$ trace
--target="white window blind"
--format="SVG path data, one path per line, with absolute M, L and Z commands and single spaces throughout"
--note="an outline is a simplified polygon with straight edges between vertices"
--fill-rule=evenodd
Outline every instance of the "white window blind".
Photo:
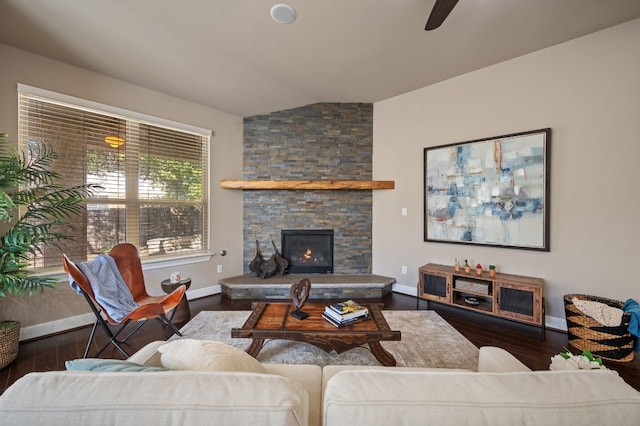
M 77 217 L 74 240 L 66 243 L 64 250 L 74 261 L 86 260 L 105 252 L 118 243 L 127 242 L 135 244 L 143 257 L 172 257 L 208 252 L 208 149 L 211 133 L 193 131 L 179 124 L 172 126 L 163 120 L 140 119 L 141 115 L 106 107 L 101 111 L 98 104 L 91 104 L 91 108 L 67 102 L 67 97 L 61 96 L 65 102 L 19 89 L 19 147 L 25 151 L 33 140 L 51 145 L 58 156 L 52 168 L 63 176 L 61 184 L 67 186 L 89 183 L 99 184 L 105 188 L 86 201 L 86 212 L 83 217 Z M 33 267 L 39 269 L 60 265 L 60 250 L 54 247 L 42 247 L 42 254 L 35 257 Z

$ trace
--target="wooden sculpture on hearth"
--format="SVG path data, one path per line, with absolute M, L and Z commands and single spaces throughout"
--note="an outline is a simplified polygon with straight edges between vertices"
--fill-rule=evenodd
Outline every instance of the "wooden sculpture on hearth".
M 249 264 L 249 268 L 251 272 L 264 279 L 271 277 L 277 273 L 281 275 L 285 274 L 289 264 L 288 260 L 281 256 L 275 244 L 272 239 L 272 243 L 275 253 L 267 260 L 265 260 L 262 254 L 258 240 L 256 240 L 256 254 L 254 258 Z
M 309 296 L 311 285 L 310 279 L 304 278 L 297 283 L 292 284 L 290 291 L 290 295 L 292 300 L 293 305 L 296 309 L 290 314 L 295 318 L 302 320 L 307 318 L 308 314 L 300 310 L 307 300 Z
M 262 275 L 261 266 L 264 262 L 264 258 L 261 252 L 258 240 L 256 240 L 256 254 L 253 260 L 250 262 L 249 267 L 250 271 L 258 276 Z
M 280 274 L 281 276 L 285 274 L 289 265 L 289 264 L 288 260 L 281 255 L 276 246 L 273 240 L 272 239 L 272 244 L 274 248 L 274 253 L 273 257 L 277 265 L 276 272 Z

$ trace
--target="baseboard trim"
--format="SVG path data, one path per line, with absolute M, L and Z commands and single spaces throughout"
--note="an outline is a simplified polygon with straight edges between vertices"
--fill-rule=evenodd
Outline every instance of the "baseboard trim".
M 84 326 L 93 323 L 95 318 L 92 313 L 87 313 L 48 322 L 22 327 L 20 331 L 20 341 L 28 340 L 53 334 Z
M 565 318 L 554 317 L 547 315 L 545 317 L 546 324 L 546 328 L 564 332 L 568 331 Z M 417 286 L 410 286 L 402 284 L 395 283 L 393 286 L 393 291 L 399 293 L 417 297 Z
M 23 327 L 21 327 L 20 334 L 20 341 L 24 341 L 42 337 L 70 330 L 76 328 L 88 325 L 93 323 L 95 318 L 93 314 L 89 313 L 77 315 L 69 317 Z M 188 300 L 196 299 L 221 293 L 221 286 L 218 284 L 212 286 L 191 290 L 186 293 Z
M 395 292 L 412 296 L 417 297 L 417 287 L 415 286 L 410 286 L 402 284 L 396 283 L 394 283 L 392 289 L 393 292 Z
M 192 300 L 221 293 L 221 285 L 217 284 L 209 287 L 201 288 L 194 290 L 188 290 L 186 293 L 188 300 Z
M 567 332 L 567 327 L 566 320 L 565 318 L 553 317 L 547 315 L 545 318 L 546 318 L 546 328 L 551 329 L 559 331 Z

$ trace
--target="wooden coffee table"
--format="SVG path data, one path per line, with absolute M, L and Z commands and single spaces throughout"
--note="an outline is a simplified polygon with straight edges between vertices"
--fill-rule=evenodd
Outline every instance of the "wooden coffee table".
M 371 351 L 379 362 L 386 366 L 396 366 L 396 361 L 392 354 L 385 350 L 381 345 L 380 341 L 401 341 L 401 332 L 391 330 L 382 313 L 383 304 L 367 304 L 369 311 L 370 319 L 339 328 L 334 326 L 322 318 L 322 314 L 326 305 L 321 303 L 306 303 L 301 310 L 307 313 L 309 317 L 300 321 L 289 314 L 295 309 L 291 303 L 281 303 L 253 302 L 252 307 L 252 312 L 247 320 L 241 328 L 233 328 L 230 335 L 234 338 L 253 338 L 252 344 L 245 351 L 255 358 L 262 348 L 266 339 L 280 339 L 304 342 L 314 345 L 328 353 L 334 351 L 341 353 L 364 344 L 368 344 Z

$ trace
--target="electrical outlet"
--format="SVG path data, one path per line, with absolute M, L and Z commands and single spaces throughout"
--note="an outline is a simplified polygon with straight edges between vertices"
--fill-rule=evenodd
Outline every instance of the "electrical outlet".
M 407 216 L 407 208 L 405 207 L 404 206 L 401 210 L 401 215 L 403 216 Z
M 401 269 L 402 274 L 407 274 L 407 268 L 406 266 L 402 266 Z
M 217 273 L 221 273 L 223 272 L 223 268 L 222 265 L 217 265 Z

